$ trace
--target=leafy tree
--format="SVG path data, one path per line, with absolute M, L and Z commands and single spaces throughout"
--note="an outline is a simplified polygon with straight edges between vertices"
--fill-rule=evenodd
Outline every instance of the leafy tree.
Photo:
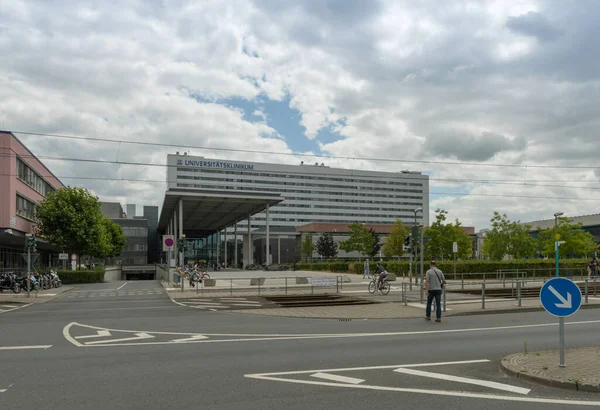
M 494 260 L 502 260 L 505 256 L 509 256 L 515 259 L 521 259 L 535 255 L 536 245 L 536 240 L 529 234 L 531 227 L 530 225 L 523 225 L 518 221 L 510 221 L 505 214 L 500 214 L 494 211 L 494 215 L 490 220 L 492 229 L 487 233 L 483 251 L 485 255 Z
M 110 240 L 111 248 L 110 252 L 106 257 L 116 257 L 120 256 L 125 248 L 126 244 L 126 239 L 124 235 L 122 227 L 109 219 L 105 217 L 104 222 L 105 226 L 110 236 Z
M 369 257 L 374 258 L 379 252 L 382 246 L 380 241 L 380 237 L 379 233 L 377 233 L 371 228 L 370 230 L 369 228 L 369 233 L 371 236 L 373 240 L 373 246 L 372 250 L 368 253 Z
M 336 258 L 338 251 L 338 244 L 335 242 L 331 233 L 324 233 L 318 240 L 316 246 L 317 253 L 322 257 L 329 259 L 330 258 Z
M 312 240 L 312 234 L 308 233 L 305 238 L 301 245 L 301 251 L 302 255 L 310 260 L 310 258 L 312 258 L 313 253 L 315 249 L 315 245 Z
M 101 212 L 98 198 L 85 189 L 78 187 L 68 187 L 49 194 L 46 199 L 41 202 L 36 209 L 36 231 L 38 235 L 43 237 L 62 251 L 77 254 L 81 263 L 80 256 L 85 255 L 103 254 L 111 251 L 106 243 L 108 236 L 105 226 L 102 221 L 104 217 Z
M 436 218 L 435 222 L 423 233 L 428 240 L 425 250 L 425 258 L 430 259 L 439 259 L 444 260 L 453 258 L 453 242 L 457 242 L 458 248 L 458 257 L 463 259 L 468 258 L 472 255 L 472 238 L 464 232 L 458 219 L 453 223 L 445 224 L 447 216 L 447 211 L 439 209 L 435 210 Z
M 369 230 L 359 223 L 350 224 L 351 231 L 348 240 L 340 242 L 339 247 L 342 250 L 348 253 L 356 251 L 361 255 L 369 255 L 373 250 L 376 244 L 376 240 L 370 232 Z
M 558 219 L 558 227 L 548 228 L 540 231 L 538 235 L 538 251 L 545 256 L 553 257 L 555 253 L 555 244 L 556 234 L 560 235 L 559 241 L 565 241 L 565 243 L 560 245 L 559 250 L 559 254 L 560 258 L 583 256 L 591 254 L 598 249 L 598 245 L 593 240 L 593 236 L 588 232 L 582 231 L 582 223 L 572 223 L 569 218 L 562 217 Z
M 402 221 L 397 220 L 391 232 L 387 238 L 382 250 L 385 257 L 390 258 L 394 256 L 400 256 L 404 254 L 404 240 L 408 233 L 408 228 L 403 225 Z

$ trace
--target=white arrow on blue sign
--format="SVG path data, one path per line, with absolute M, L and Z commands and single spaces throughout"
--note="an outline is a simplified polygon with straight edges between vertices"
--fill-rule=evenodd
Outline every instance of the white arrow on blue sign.
M 544 284 L 540 292 L 540 299 L 542 304 L 546 311 L 552 315 L 559 317 L 564 317 L 571 316 L 579 310 L 582 302 L 582 296 L 581 291 L 577 285 L 569 279 L 563 278 L 553 278 Z

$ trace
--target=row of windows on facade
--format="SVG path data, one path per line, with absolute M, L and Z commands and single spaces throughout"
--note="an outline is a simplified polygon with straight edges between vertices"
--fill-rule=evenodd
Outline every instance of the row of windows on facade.
M 332 212 L 321 212 L 285 211 L 278 211 L 270 210 L 270 214 L 281 215 L 314 215 L 335 217 L 339 216 L 350 217 L 363 217 L 374 216 L 394 218 L 399 218 L 403 217 L 408 218 L 414 218 L 414 215 L 399 215 L 399 213 L 403 211 L 408 212 L 413 212 L 413 210 L 407 209 L 398 209 L 394 210 L 395 214 L 381 215 L 375 215 L 371 212 L 377 211 L 372 209 L 370 213 L 368 212 L 360 213 L 356 213 L 336 212 L 336 210 L 332 210 Z M 422 218 L 419 214 L 416 218 Z
M 371 186 L 367 187 L 357 186 L 342 186 L 338 185 L 300 184 L 283 184 L 273 181 L 247 180 L 230 180 L 219 178 L 185 176 L 184 175 L 177 178 L 181 180 L 193 180 L 209 182 L 228 182 L 236 185 L 225 185 L 233 187 L 227 189 L 236 189 L 240 183 L 245 184 L 254 184 L 254 188 L 258 190 L 269 191 L 273 191 L 273 189 L 257 186 L 261 184 L 266 185 L 277 185 L 283 187 L 295 186 L 300 187 L 321 187 L 327 189 L 326 191 L 319 190 L 293 189 L 278 188 L 277 191 L 284 192 L 313 193 L 324 193 L 336 195 L 353 195 L 370 196 L 373 194 L 363 194 L 343 192 L 332 192 L 331 189 L 339 189 L 369 191 L 377 191 L 377 196 L 382 192 L 395 192 L 418 193 L 423 193 L 423 189 L 393 189 L 385 187 Z
M 300 208 L 323 209 L 330 209 L 333 207 L 337 210 L 341 209 L 346 210 L 354 210 L 377 211 L 388 211 L 397 212 L 397 211 L 404 212 L 414 212 L 415 206 L 422 206 L 422 202 L 408 203 L 402 203 L 402 205 L 413 205 L 409 208 L 387 207 L 360 207 L 354 206 L 334 205 L 303 204 L 297 203 L 291 203 L 291 201 L 287 201 L 287 203 L 281 203 L 274 206 L 270 209 L 293 208 Z M 291 211 L 285 211 L 288 213 L 294 213 L 298 211 L 289 210 Z
M 148 229 L 145 227 L 122 227 L 124 235 L 124 236 L 129 237 L 147 237 L 148 235 Z
M 377 184 L 366 186 L 355 185 L 351 186 L 345 186 L 341 185 L 337 182 L 330 184 L 317 184 L 309 183 L 287 182 L 260 180 L 232 179 L 214 177 L 198 176 L 178 175 L 178 179 L 200 180 L 236 183 L 245 183 L 270 185 L 291 186 L 304 187 L 337 188 L 356 189 L 368 191 L 381 191 L 379 190 L 398 192 L 415 192 L 419 193 L 423 190 L 411 189 L 404 189 L 392 188 L 385 186 L 384 188 L 381 184 Z M 417 185 L 422 187 L 422 184 Z M 358 183 L 353 181 L 354 184 Z
M 148 251 L 148 245 L 146 244 L 127 244 L 125 248 L 125 251 Z
M 45 197 L 49 194 L 55 191 L 55 189 L 21 159 L 17 157 L 17 177 L 26 184 L 32 188 L 40 194 Z
M 236 190 L 258 192 L 273 192 L 277 193 L 286 192 L 290 192 L 296 194 L 300 193 L 329 195 L 342 196 L 353 196 L 374 197 L 375 195 L 370 194 L 348 193 L 341 193 L 325 191 L 293 190 L 280 189 L 260 188 L 250 187 L 228 186 L 205 185 L 195 184 L 187 184 L 178 182 L 176 186 L 184 188 L 211 189 Z M 344 202 L 348 203 L 357 202 L 367 203 L 388 204 L 399 204 L 395 202 L 373 201 L 366 201 L 346 199 L 324 198 L 316 198 L 294 197 L 286 195 L 285 194 L 284 199 L 290 199 L 309 200 L 335 202 Z M 405 196 L 377 194 L 376 197 L 420 200 L 422 197 L 417 197 Z
M 422 183 L 408 183 L 403 180 L 399 181 L 389 181 L 381 179 L 363 179 L 360 177 L 347 178 L 335 177 L 328 177 L 314 176 L 291 172 L 284 174 L 255 172 L 247 171 L 224 171 L 204 169 L 199 168 L 193 169 L 178 167 L 177 172 L 190 172 L 208 174 L 244 175 L 268 177 L 275 178 L 293 178 L 311 180 L 357 183 L 382 184 L 397 185 L 422 186 Z
M 33 220 L 35 215 L 35 211 L 36 205 L 32 202 L 22 196 L 17 194 L 16 199 L 16 214 L 21 217 Z
M 330 222 L 333 223 L 337 223 L 346 224 L 350 225 L 358 222 L 366 224 L 393 224 L 397 218 L 390 217 L 386 219 L 379 219 L 359 220 L 361 221 L 353 220 L 337 220 L 325 219 L 319 220 L 319 218 L 306 219 L 292 218 L 269 218 L 270 223 L 275 222 L 288 222 L 319 223 L 321 222 L 326 223 Z M 254 217 L 251 219 L 254 221 L 265 221 L 266 223 L 266 218 Z M 344 214 L 339 216 L 345 216 Z

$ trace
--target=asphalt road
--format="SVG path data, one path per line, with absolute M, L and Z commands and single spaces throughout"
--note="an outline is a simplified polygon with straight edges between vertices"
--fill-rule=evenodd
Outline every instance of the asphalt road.
M 556 320 L 544 312 L 450 318 L 440 324 L 418 320 L 364 320 L 347 322 L 266 317 L 194 309 L 173 304 L 157 282 L 121 282 L 83 286 L 45 303 L 0 313 L 0 409 L 322 409 L 402 408 L 407 409 L 564 409 L 600 407 L 600 395 L 544 387 L 503 375 L 497 362 L 506 354 L 523 351 L 526 342 L 529 352 L 556 348 L 558 343 Z M 596 310 L 585 310 L 566 320 L 567 344 L 571 347 L 599 344 L 600 324 Z M 25 345 L 33 348 L 14 350 Z

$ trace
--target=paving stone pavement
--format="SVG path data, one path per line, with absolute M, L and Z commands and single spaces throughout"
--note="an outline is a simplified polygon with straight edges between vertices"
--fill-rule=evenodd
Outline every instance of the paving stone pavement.
M 600 346 L 570 349 L 565 350 L 565 368 L 559 367 L 559 350 L 540 352 L 521 353 L 510 355 L 502 359 L 501 364 L 505 371 L 518 377 L 557 387 L 571 388 L 578 390 L 600 392 Z

